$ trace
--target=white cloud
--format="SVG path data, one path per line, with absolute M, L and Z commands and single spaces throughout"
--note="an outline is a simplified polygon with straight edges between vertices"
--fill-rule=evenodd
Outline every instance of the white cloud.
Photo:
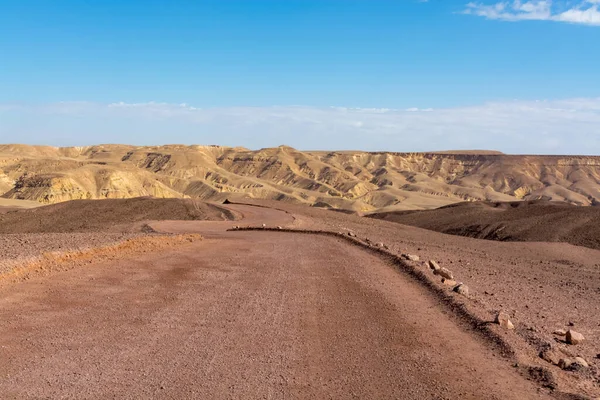
M 21 142 L 35 144 L 66 145 L 81 145 L 101 143 L 162 144 L 166 143 L 215 144 L 256 148 L 286 144 L 302 149 L 351 149 L 405 151 L 420 151 L 454 149 L 492 149 L 512 153 L 587 154 L 600 154 L 600 98 L 497 102 L 467 107 L 430 109 L 424 108 L 395 109 L 330 107 L 322 108 L 298 106 L 209 108 L 198 108 L 185 104 L 173 104 L 154 102 L 132 104 L 119 102 L 108 104 L 84 102 L 67 102 L 37 105 L 0 105 L 0 142 Z
M 535 20 L 563 22 L 595 26 L 600 26 L 600 0 L 579 0 L 575 2 L 544 0 L 532 0 L 528 1 L 517 0 L 503 1 L 490 4 L 486 4 L 478 2 L 469 2 L 462 13 L 479 16 L 489 19 L 511 21 Z

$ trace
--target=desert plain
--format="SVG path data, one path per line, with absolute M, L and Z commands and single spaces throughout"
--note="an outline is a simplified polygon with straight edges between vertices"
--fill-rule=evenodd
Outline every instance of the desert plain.
M 284 146 L 256 151 L 214 146 L 182 146 L 142 147 L 110 145 L 73 148 L 4 145 L 0 147 L 0 387 L 2 398 L 180 398 L 593 399 L 600 397 L 600 207 L 600 157 L 517 156 L 488 152 L 408 153 L 304 152 Z

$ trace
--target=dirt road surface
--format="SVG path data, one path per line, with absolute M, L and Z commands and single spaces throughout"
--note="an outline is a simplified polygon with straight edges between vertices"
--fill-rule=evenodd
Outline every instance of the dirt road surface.
M 463 327 L 420 286 L 377 257 L 336 238 L 280 232 L 223 232 L 233 223 L 163 222 L 155 226 L 174 231 L 187 229 L 206 233 L 207 239 L 160 254 L 152 254 L 76 269 L 0 289 L 0 393 L 2 398 L 239 399 L 530 399 L 547 398 L 535 386 L 516 373 L 507 361 L 499 358 L 480 338 Z M 234 206 L 252 221 L 291 223 L 291 216 L 271 210 Z

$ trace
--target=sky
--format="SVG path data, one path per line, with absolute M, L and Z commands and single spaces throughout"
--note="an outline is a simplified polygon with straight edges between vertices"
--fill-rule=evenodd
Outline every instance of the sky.
M 542 154 L 600 154 L 600 0 L 482 0 L 470 2 L 462 0 L 119 0 L 87 1 L 75 0 L 0 0 L 0 142 L 71 146 L 110 143 L 149 145 L 172 143 L 241 146 L 256 149 L 284 144 L 305 150 L 426 151 L 456 149 L 490 149 L 513 153 Z

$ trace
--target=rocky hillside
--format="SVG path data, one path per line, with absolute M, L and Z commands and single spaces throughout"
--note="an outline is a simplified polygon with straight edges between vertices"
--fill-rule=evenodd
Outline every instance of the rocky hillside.
M 419 210 L 371 213 L 367 217 L 390 221 L 406 225 L 410 225 L 443 233 L 483 239 L 503 241 L 556 242 L 564 242 L 600 250 L 600 207 L 579 207 L 562 202 L 536 200 L 534 201 L 502 202 L 463 202 L 431 210 Z
M 234 220 L 239 217 L 229 210 L 217 205 L 189 199 L 161 199 L 145 197 L 127 199 L 85 200 L 69 201 L 16 212 L 0 213 L 0 234 L 49 233 L 98 232 L 137 232 L 148 228 L 143 224 L 147 221 L 173 220 L 186 221 L 192 220 L 217 221 Z
M 3 198 L 32 200 L 42 203 L 54 203 L 76 199 L 125 198 L 144 196 L 171 198 L 195 198 L 212 201 L 245 197 L 295 202 L 357 211 L 427 209 L 467 200 L 507 201 L 545 199 L 563 201 L 578 205 L 592 205 L 600 200 L 600 157 L 552 156 L 519 156 L 480 152 L 415 153 L 305 152 L 284 146 L 253 151 L 242 148 L 170 145 L 155 147 L 140 147 L 117 145 L 63 148 L 17 145 L 0 145 L 0 193 Z

